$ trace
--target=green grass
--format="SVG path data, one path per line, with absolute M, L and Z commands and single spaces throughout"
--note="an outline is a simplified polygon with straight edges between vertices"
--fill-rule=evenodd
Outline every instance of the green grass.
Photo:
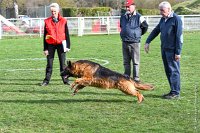
M 87 87 L 80 91 L 76 96 L 71 96 L 72 92 L 69 86 L 63 85 L 59 74 L 59 65 L 57 55 L 54 64 L 54 69 L 50 85 L 46 87 L 42 87 L 38 85 L 44 79 L 46 62 L 43 53 L 42 38 L 36 38 L 4 39 L 0 40 L 0 132 L 5 133 L 31 133 L 35 132 L 50 133 L 59 133 L 63 132 L 70 133 L 196 133 L 200 132 L 199 120 L 200 118 L 199 111 L 200 91 L 199 93 L 200 71 L 200 56 L 199 52 L 200 48 L 199 41 L 200 32 L 188 32 L 184 34 L 184 43 L 181 62 L 181 78 L 182 84 L 181 99 L 177 100 L 165 100 L 160 97 L 163 94 L 169 92 L 169 86 L 164 71 L 160 54 L 160 41 L 158 36 L 152 43 L 150 49 L 150 53 L 146 54 L 143 49 L 143 45 L 147 35 L 143 36 L 141 46 L 141 78 L 144 82 L 153 83 L 156 87 L 154 91 L 141 91 L 145 97 L 145 101 L 138 105 L 137 98 L 126 95 L 117 90 L 103 90 L 91 87 Z M 113 70 L 123 73 L 121 43 L 119 35 L 100 35 L 96 36 L 71 37 L 72 44 L 71 51 L 67 54 L 67 58 L 73 61 L 80 59 L 90 59 L 102 64 L 104 59 L 110 62 L 104 66 Z M 70 78 L 70 82 L 73 82 L 74 78 Z

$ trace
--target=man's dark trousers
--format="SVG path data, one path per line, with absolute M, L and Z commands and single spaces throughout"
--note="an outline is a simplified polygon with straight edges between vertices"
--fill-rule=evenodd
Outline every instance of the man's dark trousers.
M 57 50 L 59 60 L 60 66 L 60 72 L 62 72 L 63 71 L 65 66 L 66 54 L 63 50 L 63 49 L 62 45 L 48 45 L 48 49 L 49 55 L 47 57 L 47 62 L 46 71 L 46 75 L 44 81 L 44 82 L 49 83 L 49 82 L 51 78 L 53 66 L 54 57 L 55 55 L 55 51 Z M 65 82 L 65 78 L 63 76 L 62 78 L 63 82 Z

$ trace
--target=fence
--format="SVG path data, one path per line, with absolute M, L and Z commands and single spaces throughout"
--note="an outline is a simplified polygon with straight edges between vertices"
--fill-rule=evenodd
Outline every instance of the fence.
M 102 16 L 103 17 L 68 17 L 67 20 L 70 34 L 81 36 L 85 35 L 98 34 L 118 34 L 120 31 L 120 16 L 110 16 L 106 17 Z M 0 40 L 2 37 L 11 36 L 22 36 L 29 35 L 27 36 L 37 35 L 41 37 L 42 37 L 43 33 L 44 21 L 45 18 L 34 18 L 16 19 L 6 19 L 4 20 L 0 18 L 1 19 L 0 24 Z M 184 31 L 195 31 L 200 30 L 200 15 L 181 15 L 181 19 L 182 17 Z M 161 16 L 144 16 L 148 22 L 149 26 L 148 32 L 149 32 L 157 25 L 159 21 Z M 13 25 L 9 25 L 10 21 Z

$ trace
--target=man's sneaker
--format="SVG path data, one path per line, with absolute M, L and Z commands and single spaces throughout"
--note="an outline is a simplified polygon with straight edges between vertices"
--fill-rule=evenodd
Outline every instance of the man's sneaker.
M 39 85 L 42 86 L 47 86 L 49 84 L 47 82 L 43 82 Z
M 133 79 L 136 83 L 140 83 L 140 78 L 138 77 L 133 77 Z
M 164 94 L 162 97 L 165 99 L 179 99 L 180 96 L 179 95 L 168 93 L 170 94 Z
M 141 83 L 141 81 L 139 80 L 134 79 L 135 82 L 137 83 Z

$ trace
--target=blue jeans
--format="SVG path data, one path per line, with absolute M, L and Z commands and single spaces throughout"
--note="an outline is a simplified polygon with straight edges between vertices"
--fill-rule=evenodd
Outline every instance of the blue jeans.
M 122 44 L 123 60 L 124 70 L 124 74 L 128 75 L 129 77 L 131 74 L 131 61 L 132 59 L 133 67 L 133 79 L 135 80 L 139 80 L 139 71 L 140 55 L 140 43 L 133 43 L 123 42 Z
M 163 62 L 166 75 L 171 89 L 170 93 L 172 94 L 179 95 L 180 93 L 180 61 L 175 61 L 175 55 L 174 50 L 162 50 L 164 49 L 161 50 L 162 58 Z

